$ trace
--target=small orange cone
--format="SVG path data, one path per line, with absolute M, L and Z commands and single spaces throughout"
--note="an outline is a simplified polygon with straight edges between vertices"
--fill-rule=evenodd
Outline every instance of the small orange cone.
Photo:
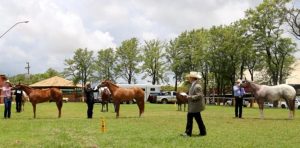
M 101 123 L 100 121 L 101 125 L 100 124 L 101 128 L 101 132 L 104 133 L 107 131 L 106 126 L 106 122 L 103 116 L 101 119 Z

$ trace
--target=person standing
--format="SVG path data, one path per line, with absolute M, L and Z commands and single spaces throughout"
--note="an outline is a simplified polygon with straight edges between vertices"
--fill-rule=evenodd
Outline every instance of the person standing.
M 187 95 L 188 103 L 188 107 L 187 120 L 185 133 L 181 134 L 183 136 L 190 136 L 192 135 L 193 123 L 193 119 L 194 117 L 198 125 L 199 131 L 199 136 L 204 136 L 208 133 L 206 133 L 206 128 L 202 119 L 201 114 L 200 112 L 204 110 L 205 108 L 205 104 L 204 95 L 203 95 L 201 86 L 200 81 L 199 82 L 200 76 L 196 73 L 198 72 L 190 72 L 190 73 L 187 77 L 191 85 L 189 89 L 188 96 Z
M 93 93 L 98 90 L 93 90 L 91 87 L 91 86 L 90 82 L 87 82 L 85 87 L 84 89 L 85 97 L 85 101 L 87 104 L 87 118 L 92 118 L 93 114 L 94 99 L 94 95 Z
M 235 117 L 242 118 L 242 113 L 243 101 L 243 97 L 245 93 L 245 91 L 243 87 L 241 87 L 241 81 L 239 78 L 235 83 L 235 85 L 233 87 L 235 102 Z
M 12 88 L 10 83 L 9 80 L 6 80 L 3 87 L 2 88 L 3 95 L 4 99 L 4 103 L 5 107 L 4 112 L 4 118 L 7 119 L 5 118 L 10 118 L 11 116 L 11 110 L 12 94 Z
M 16 97 L 16 112 L 21 112 L 21 108 L 22 104 L 21 106 L 22 102 L 23 92 L 21 89 L 15 89 L 15 93 L 14 93 Z

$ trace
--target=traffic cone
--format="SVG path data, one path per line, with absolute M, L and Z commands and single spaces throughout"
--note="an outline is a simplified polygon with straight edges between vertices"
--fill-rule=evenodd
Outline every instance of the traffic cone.
M 100 129 L 102 133 L 105 133 L 107 131 L 106 126 L 106 122 L 103 116 L 101 119 L 101 123 L 100 121 L 101 125 L 100 124 L 101 128 Z

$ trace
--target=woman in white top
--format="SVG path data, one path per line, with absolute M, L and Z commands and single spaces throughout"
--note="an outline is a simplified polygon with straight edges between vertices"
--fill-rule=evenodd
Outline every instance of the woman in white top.
M 4 84 L 5 85 L 1 88 L 3 93 L 5 107 L 4 114 L 4 118 L 7 119 L 5 118 L 10 118 L 11 114 L 11 110 L 12 94 L 12 88 L 10 83 L 8 79 Z

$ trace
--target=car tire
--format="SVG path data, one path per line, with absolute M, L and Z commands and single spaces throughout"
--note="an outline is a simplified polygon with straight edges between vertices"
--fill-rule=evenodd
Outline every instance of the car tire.
M 281 108 L 285 108 L 287 107 L 283 104 L 282 103 Z
M 298 109 L 300 109 L 300 106 L 298 106 Z
M 162 104 L 167 104 L 168 103 L 167 99 L 163 99 L 162 102 Z

